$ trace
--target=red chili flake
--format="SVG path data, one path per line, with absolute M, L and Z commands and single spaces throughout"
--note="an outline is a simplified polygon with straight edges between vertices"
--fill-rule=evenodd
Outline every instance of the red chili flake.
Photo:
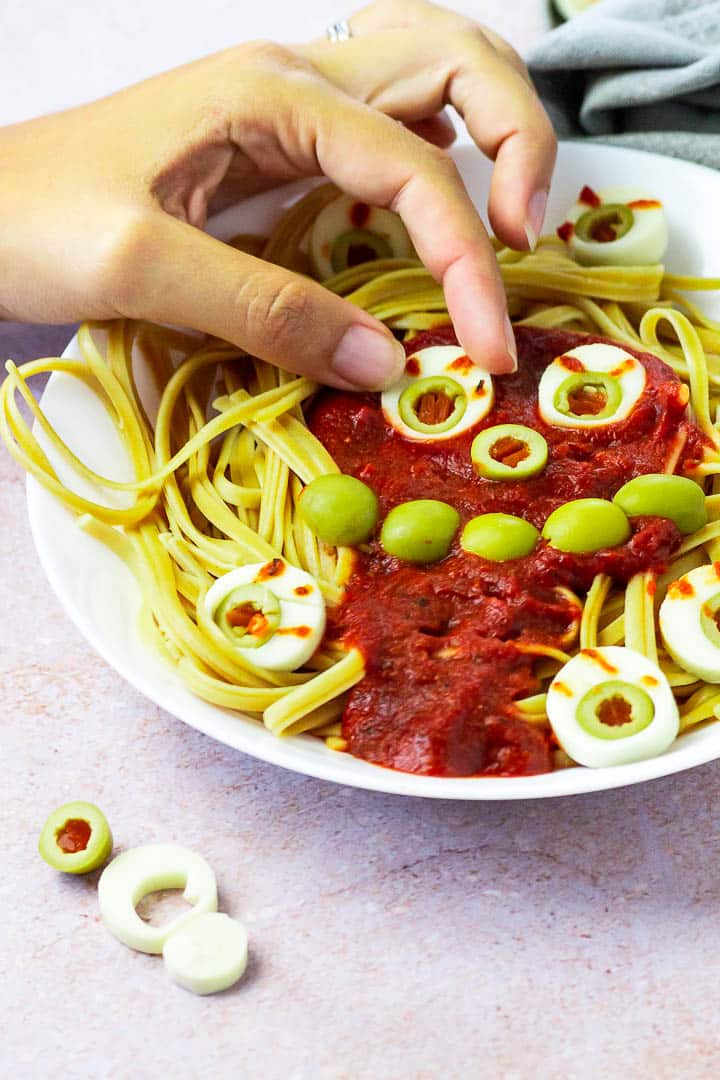
M 454 370 L 467 375 L 473 368 L 475 366 L 470 358 L 466 355 L 461 355 L 449 364 L 447 370 Z
M 660 201 L 651 199 L 639 199 L 626 203 L 627 206 L 632 209 L 644 209 L 659 208 L 663 205 Z
M 570 221 L 566 221 L 555 230 L 558 236 L 563 242 L 568 243 L 574 233 L 575 229 L 574 223 Z
M 275 632 L 279 635 L 290 635 L 302 638 L 307 638 L 312 632 L 311 627 L 304 625 L 301 626 L 280 628 Z
M 595 191 L 588 186 L 586 184 L 582 189 L 578 198 L 578 201 L 593 208 L 597 208 L 602 205 L 602 201 Z
M 645 675 L 640 677 L 640 682 L 649 687 L 654 687 L 659 685 L 659 680 L 652 676 L 648 675 Z
M 275 558 L 261 568 L 257 575 L 256 580 L 259 581 L 268 579 L 278 577 L 285 572 L 285 562 L 281 559 Z
M 312 586 L 308 585 L 302 585 L 294 588 L 294 593 L 299 596 L 304 596 L 308 595 L 313 591 Z
M 657 585 L 655 580 L 652 579 L 648 581 L 646 588 L 646 592 L 648 596 L 655 596 L 657 589 Z
M 684 579 L 679 579 L 668 586 L 668 594 L 673 598 L 688 598 L 694 596 L 695 592 L 693 587 L 690 582 Z
M 581 655 L 595 662 L 608 674 L 618 674 L 619 669 L 606 660 L 604 656 L 597 650 L 593 649 L 581 650 Z
M 354 227 L 359 229 L 365 227 L 370 215 L 370 207 L 367 203 L 361 202 L 355 202 L 350 209 L 350 219 Z
M 568 370 L 572 372 L 581 372 L 585 370 L 585 368 L 582 362 L 579 358 L 571 356 L 566 353 L 555 358 L 555 361 Z
M 619 366 L 608 373 L 613 377 L 618 378 L 629 371 L 634 369 L 637 363 L 637 362 L 634 358 L 628 357 L 619 364 Z
M 714 562 L 713 564 L 713 568 L 715 575 L 719 580 L 720 578 L 720 562 Z
M 553 690 L 560 693 L 565 696 L 569 698 L 573 698 L 573 691 L 564 683 L 559 681 L 555 681 L 552 685 Z
M 413 376 L 418 376 L 420 373 L 420 363 L 416 356 L 410 356 L 406 362 L 405 367 L 406 374 Z

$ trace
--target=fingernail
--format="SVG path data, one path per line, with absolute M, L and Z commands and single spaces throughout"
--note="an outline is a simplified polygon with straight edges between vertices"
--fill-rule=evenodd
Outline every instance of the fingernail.
M 361 325 L 354 324 L 346 331 L 337 348 L 331 362 L 331 369 L 335 374 L 359 387 L 370 389 L 381 389 L 395 382 L 403 372 L 405 361 L 405 353 L 401 344 L 386 334 Z
M 511 372 L 517 371 L 518 365 L 517 348 L 513 328 L 509 316 L 505 315 L 505 336 L 509 355 L 512 362 Z
M 528 243 L 529 250 L 534 251 L 543 226 L 548 198 L 548 192 L 544 189 L 540 189 L 533 194 L 529 201 L 524 229 Z

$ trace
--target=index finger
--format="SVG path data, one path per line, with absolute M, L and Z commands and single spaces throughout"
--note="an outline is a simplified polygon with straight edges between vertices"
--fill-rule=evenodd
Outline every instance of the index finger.
M 478 365 L 496 374 L 516 369 L 515 341 L 507 316 L 504 288 L 491 242 L 452 159 L 443 151 L 431 145 L 385 115 L 346 96 L 328 85 L 326 106 L 316 113 L 315 151 L 321 171 L 354 197 L 399 213 L 425 266 L 443 286 L 450 314 L 461 345 Z

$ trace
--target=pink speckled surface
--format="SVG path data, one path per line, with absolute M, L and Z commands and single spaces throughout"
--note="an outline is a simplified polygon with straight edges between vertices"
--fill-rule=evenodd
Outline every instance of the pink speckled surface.
M 719 984 L 720 865 L 717 855 L 720 766 L 711 765 L 639 788 L 526 805 L 434 803 L 366 793 L 288 774 L 217 745 L 146 702 L 89 649 L 49 593 L 34 554 L 25 514 L 23 476 L 10 458 L 0 451 L 0 596 L 0 696 L 4 777 L 0 807 L 5 855 L 0 885 L 2 911 L 0 1075 L 16 1078 L 145 1078 L 241 1077 L 292 1080 L 391 1080 L 626 1078 L 712 1078 L 720 1075 Z M 238 987 L 217 998 L 199 999 L 169 984 L 161 960 L 129 952 L 99 925 L 94 878 L 66 879 L 48 869 L 34 851 L 38 828 L 54 805 L 78 796 L 101 804 L 112 824 L 118 849 L 149 841 L 179 841 L 203 852 L 217 871 L 222 909 L 246 921 L 251 939 L 251 965 Z M 522 47 L 546 25 L 546 14 L 533 0 L 503 5 L 497 0 L 471 8 Z M 0 354 L 21 358 L 56 349 L 67 335 L 0 324 Z

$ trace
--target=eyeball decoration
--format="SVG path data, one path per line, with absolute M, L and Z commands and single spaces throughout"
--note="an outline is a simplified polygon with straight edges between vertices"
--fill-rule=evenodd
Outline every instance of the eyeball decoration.
M 381 403 L 386 421 L 401 435 L 410 440 L 428 442 L 450 439 L 476 426 L 491 410 L 495 398 L 491 375 L 475 365 L 459 346 L 430 346 L 408 357 L 404 373 L 396 383 L 382 394 Z
M 563 666 L 550 684 L 547 696 L 548 718 L 559 744 L 575 762 L 590 768 L 608 767 L 642 761 L 662 754 L 676 738 L 679 730 L 679 713 L 669 683 L 660 668 L 634 649 L 618 646 L 606 646 L 581 651 Z
M 276 671 L 294 671 L 303 665 L 313 654 L 321 642 L 325 627 L 325 604 L 317 582 L 310 574 L 276 558 L 267 563 L 251 564 L 239 567 L 217 579 L 204 597 L 205 613 L 235 647 L 243 651 L 246 660 L 258 667 Z
M 646 371 L 641 362 L 620 347 L 599 343 L 579 346 L 554 359 L 543 372 L 538 389 L 538 409 L 543 420 L 552 426 L 578 429 L 603 427 L 626 419 L 642 395 L 646 381 Z
M 720 684 L 720 567 L 716 562 L 696 568 L 670 584 L 659 610 L 659 624 L 666 649 L 679 665 L 708 683 Z
M 653 264 L 661 260 L 667 247 L 668 233 L 665 213 L 661 201 L 634 187 L 616 186 L 597 192 L 585 185 L 557 232 L 577 261 L 585 265 L 610 265 L 631 266 Z
M 330 203 L 318 214 L 309 235 L 309 248 L 318 276 L 323 279 L 362 263 L 384 258 L 401 258 L 416 257 L 412 242 L 399 216 L 388 210 L 371 206 L 346 194 L 342 194 Z

